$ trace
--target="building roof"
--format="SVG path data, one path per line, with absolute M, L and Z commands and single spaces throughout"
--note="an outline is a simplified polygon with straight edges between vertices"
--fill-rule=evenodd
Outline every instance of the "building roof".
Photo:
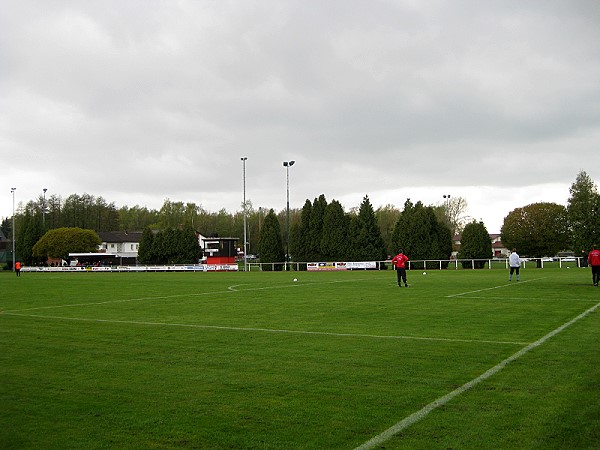
M 111 232 L 97 232 L 102 242 L 111 243 L 139 242 L 140 242 L 143 234 L 141 231 L 133 231 L 135 232 L 127 231 L 115 231 Z

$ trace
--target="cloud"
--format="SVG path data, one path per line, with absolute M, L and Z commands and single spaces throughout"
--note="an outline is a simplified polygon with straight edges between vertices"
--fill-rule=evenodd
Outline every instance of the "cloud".
M 199 203 L 210 209 L 238 210 L 241 203 L 241 156 L 248 156 L 248 197 L 254 205 L 282 209 L 285 205 L 285 174 L 281 161 L 293 159 L 299 162 L 291 170 L 293 208 L 323 193 L 330 199 L 357 199 L 356 207 L 366 193 L 401 207 L 408 195 L 414 200 L 438 199 L 437 190 L 468 193 L 469 213 L 490 223 L 495 232 L 510 209 L 535 201 L 540 191 L 557 193 L 557 202 L 564 202 L 571 182 L 582 168 L 598 180 L 600 106 L 599 5 L 590 1 L 516 2 L 331 1 L 309 7 L 301 1 L 152 1 L 100 2 L 9 0 L 0 19 L 0 101 L 9 107 L 0 109 L 0 157 L 7 162 L 0 185 L 0 217 L 11 215 L 10 187 L 17 186 L 20 200 L 35 199 L 43 186 L 60 195 L 89 192 L 121 205 L 159 207 L 166 198 Z M 488 199 L 475 200 L 484 191 Z M 517 189 L 523 196 L 508 195 Z

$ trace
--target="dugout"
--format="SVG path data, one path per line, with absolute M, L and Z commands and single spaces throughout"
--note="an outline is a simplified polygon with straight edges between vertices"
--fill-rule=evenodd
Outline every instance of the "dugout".
M 136 265 L 136 257 L 126 256 L 114 253 L 69 253 L 69 261 L 71 266 L 109 266 Z
M 202 238 L 202 245 L 205 258 L 208 265 L 229 264 L 236 264 L 237 248 L 237 244 L 238 238 L 224 237 L 211 237 L 207 238 Z

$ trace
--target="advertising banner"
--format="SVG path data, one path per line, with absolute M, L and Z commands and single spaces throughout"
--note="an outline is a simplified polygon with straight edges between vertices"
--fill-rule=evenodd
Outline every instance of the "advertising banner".
M 307 271 L 331 271 L 354 270 L 368 270 L 377 269 L 377 263 L 374 261 L 367 261 L 363 262 L 316 262 L 307 264 Z

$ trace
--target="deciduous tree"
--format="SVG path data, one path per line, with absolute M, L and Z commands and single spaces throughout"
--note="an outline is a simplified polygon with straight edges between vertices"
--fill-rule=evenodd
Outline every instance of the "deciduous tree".
M 69 253 L 75 253 L 96 252 L 101 241 L 97 233 L 93 230 L 74 227 L 65 227 L 49 230 L 33 247 L 33 256 L 41 258 L 60 258 L 65 260 L 69 260 Z
M 581 171 L 577 176 L 575 181 L 571 186 L 567 209 L 572 234 L 573 248 L 578 254 L 582 251 L 586 253 L 590 251 L 593 244 L 600 244 L 600 195 L 594 182 L 585 171 Z
M 543 202 L 541 203 L 534 203 L 512 211 L 505 217 L 501 231 L 502 242 L 509 248 L 516 248 L 521 256 L 535 257 L 552 256 L 558 252 L 569 248 L 571 244 L 567 210 L 564 206 L 554 203 Z

